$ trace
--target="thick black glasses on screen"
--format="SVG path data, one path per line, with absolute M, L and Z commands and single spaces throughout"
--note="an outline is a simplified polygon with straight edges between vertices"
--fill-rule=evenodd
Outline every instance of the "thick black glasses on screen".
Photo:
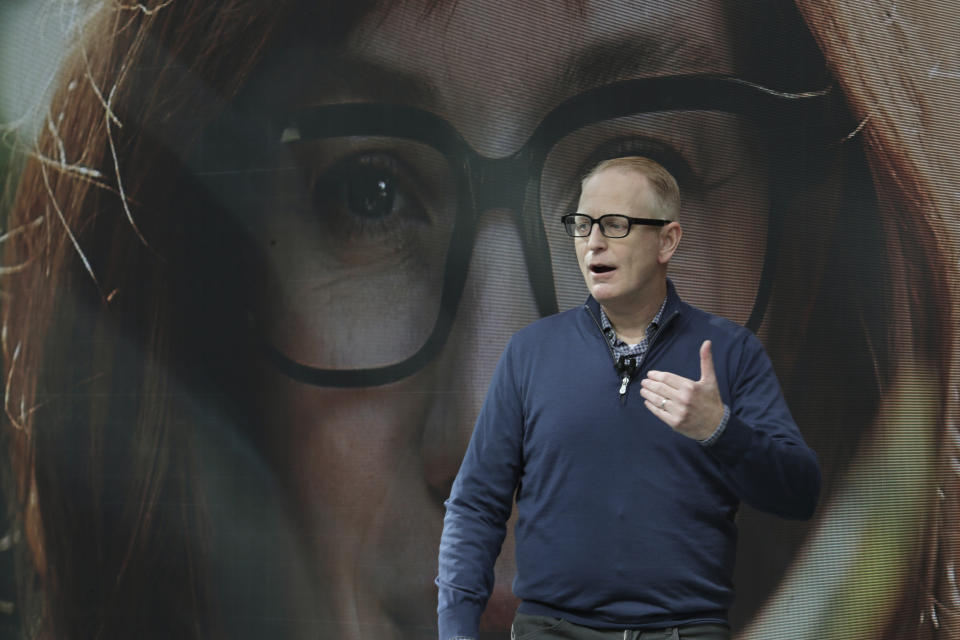
M 757 218 L 770 220 L 763 271 L 747 325 L 755 331 L 762 319 L 772 279 L 771 247 L 776 241 L 778 179 L 798 175 L 797 162 L 808 172 L 825 150 L 831 154 L 849 123 L 834 119 L 838 109 L 831 91 L 785 95 L 733 77 L 680 76 L 631 80 L 600 87 L 563 102 L 543 119 L 523 147 L 509 157 L 493 159 L 478 155 L 449 123 L 432 113 L 408 106 L 364 103 L 317 106 L 266 120 L 262 145 L 236 141 L 250 128 L 220 131 L 219 166 L 206 163 L 202 177 L 241 218 L 250 235 L 274 239 L 287 249 L 263 257 L 277 284 L 268 294 L 275 302 L 253 310 L 253 329 L 270 362 L 290 378 L 316 386 L 349 387 L 382 385 L 410 376 L 431 362 L 445 345 L 458 308 L 481 215 L 490 208 L 512 211 L 537 309 L 543 316 L 581 304 L 586 295 L 570 239 L 555 220 L 576 207 L 581 178 L 601 159 L 640 154 L 661 163 L 679 180 L 685 204 L 711 213 L 717 225 L 730 224 L 724 213 L 750 210 Z M 751 197 L 759 180 L 770 202 Z M 609 234 L 617 232 L 609 219 L 600 226 Z M 786 192 L 797 193 L 795 178 Z M 223 153 L 242 144 L 242 152 Z
M 605 214 L 595 219 L 585 214 L 577 213 L 573 214 L 567 214 L 561 217 L 561 222 L 570 237 L 586 237 L 590 235 L 595 224 L 599 226 L 602 234 L 609 238 L 622 238 L 628 235 L 632 225 L 643 225 L 661 227 L 667 224 L 668 220 L 645 218 L 639 218 L 616 214 Z

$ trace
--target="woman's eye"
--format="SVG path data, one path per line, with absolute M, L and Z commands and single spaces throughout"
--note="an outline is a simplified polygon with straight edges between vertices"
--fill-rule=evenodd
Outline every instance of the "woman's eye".
M 429 198 L 422 193 L 422 188 L 409 166 L 389 153 L 381 151 L 366 151 L 339 160 L 321 170 L 308 173 L 308 186 L 312 207 L 319 222 L 329 234 L 328 240 L 349 238 L 357 242 L 364 235 L 373 240 L 385 234 L 400 234 L 406 226 L 429 223 L 431 216 Z
M 337 171 L 319 181 L 314 190 L 314 203 L 320 211 L 329 211 L 331 205 L 345 209 L 346 213 L 358 219 L 371 221 L 384 219 L 393 213 L 398 197 L 396 180 L 392 175 L 378 168 L 361 166 L 350 169 Z
M 265 228 L 286 247 L 301 247 L 297 251 L 329 266 L 388 270 L 397 264 L 422 265 L 447 251 L 460 198 L 455 177 L 447 158 L 431 146 L 414 141 L 382 136 L 334 136 L 290 143 L 280 160 L 285 163 L 272 186 L 277 203 L 262 209 Z

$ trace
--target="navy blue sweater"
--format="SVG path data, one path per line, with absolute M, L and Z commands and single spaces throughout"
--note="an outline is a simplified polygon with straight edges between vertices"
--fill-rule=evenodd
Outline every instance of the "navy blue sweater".
M 731 600 L 736 537 L 735 514 L 741 499 L 756 508 L 790 518 L 808 518 L 815 510 L 821 478 L 815 454 L 805 444 L 787 408 L 771 364 L 758 339 L 746 329 L 681 302 L 670 283 L 664 319 L 624 398 L 618 396 L 621 382 L 599 324 L 599 305 L 591 298 L 584 306 L 537 321 L 513 336 L 499 362 L 448 501 L 439 556 L 439 636 L 443 640 L 458 636 L 475 637 L 480 617 L 492 590 L 494 561 L 499 553 L 515 495 L 517 505 L 515 594 L 522 599 L 519 611 L 557 617 L 597 628 L 643 628 L 726 620 Z M 723 434 L 709 447 L 676 432 L 645 408 L 638 383 L 650 368 L 697 380 L 700 376 L 699 347 L 710 338 L 720 395 L 732 413 Z

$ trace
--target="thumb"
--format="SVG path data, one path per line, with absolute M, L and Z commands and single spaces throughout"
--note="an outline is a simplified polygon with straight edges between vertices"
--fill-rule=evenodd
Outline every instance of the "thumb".
M 712 355 L 712 344 L 710 340 L 705 340 L 700 349 L 701 382 L 714 382 L 716 378 L 715 373 Z

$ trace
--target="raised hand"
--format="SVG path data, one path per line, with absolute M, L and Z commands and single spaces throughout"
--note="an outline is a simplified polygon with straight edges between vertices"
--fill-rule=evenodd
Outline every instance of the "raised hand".
M 700 379 L 696 381 L 671 373 L 651 370 L 642 381 L 641 394 L 645 401 L 645 406 L 656 416 L 679 433 L 698 440 L 707 439 L 720 424 L 724 413 L 724 407 L 718 389 L 712 356 L 711 343 L 708 339 L 700 347 L 700 362 L 701 374 Z

